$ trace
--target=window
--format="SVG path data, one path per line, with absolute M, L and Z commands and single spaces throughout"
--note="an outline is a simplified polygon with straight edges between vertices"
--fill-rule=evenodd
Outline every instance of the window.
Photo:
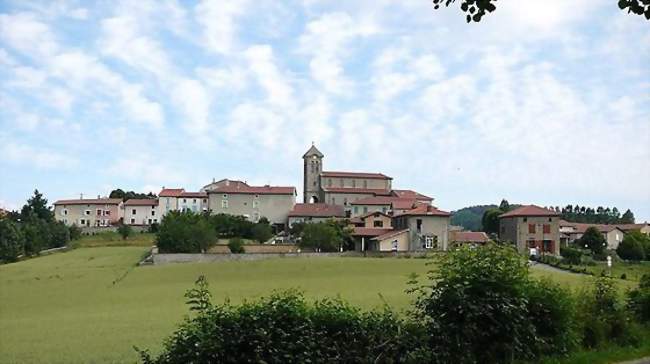
M 333 196 L 331 199 L 331 202 L 334 206 L 336 204 L 336 200 Z
M 332 185 L 332 180 L 330 177 L 328 180 L 328 187 L 331 187 Z
M 253 200 L 253 202 L 252 207 L 254 208 L 258 208 L 259 206 L 259 201 L 257 200 Z
M 195 204 L 196 203 L 196 199 L 193 199 L 193 203 Z
M 105 212 L 105 216 L 110 216 L 110 210 L 106 210 Z
M 130 220 L 131 224 L 135 224 L 135 218 L 131 218 Z
M 358 206 L 354 206 L 354 213 L 357 214 L 358 212 Z
M 551 222 L 552 222 L 552 218 L 549 218 L 548 221 Z
M 363 188 L 367 188 L 367 180 L 364 180 L 363 183 Z
M 84 219 L 80 219 L 80 225 L 82 225 L 82 226 L 86 224 L 86 220 Z
M 421 233 L 422 227 L 422 219 L 417 219 L 416 222 L 416 229 L 417 233 Z
M 426 236 L 425 239 L 425 248 L 428 249 L 432 249 L 437 248 L 437 236 Z
M 151 216 L 155 216 L 155 210 L 152 210 L 151 212 Z
M 151 225 L 152 223 L 152 219 L 148 219 L 148 224 Z
M 204 204 L 207 203 L 207 199 L 203 199 L 203 202 Z
M 356 180 L 352 180 L 352 187 L 355 188 L 356 188 Z
M 259 213 L 255 212 L 254 214 L 253 212 L 253 221 L 256 222 L 258 221 L 260 217 Z
M 536 233 L 536 229 L 535 224 L 529 224 L 528 227 L 529 233 L 532 234 Z
M 397 251 L 398 249 L 398 240 L 393 240 L 392 243 L 392 249 L 393 251 Z
M 375 220 L 373 223 L 373 227 L 378 228 L 382 228 L 383 226 L 383 221 L 381 220 Z
M 86 215 L 90 215 L 91 213 L 91 211 L 89 210 L 85 210 L 84 213 Z
M 368 207 L 366 206 L 363 207 L 363 213 L 365 213 L 363 214 L 368 213 Z
M 385 206 L 383 207 L 382 208 L 382 212 L 385 213 L 386 213 L 387 209 Z
M 543 227 L 543 233 L 546 234 L 550 234 L 551 232 L 551 228 L 550 224 L 544 224 Z
M 159 221 L 157 219 L 153 219 L 153 222 L 156 223 Z
M 183 203 L 186 203 L 188 201 L 185 199 L 183 199 Z
M 340 187 L 344 187 L 344 180 L 341 178 L 339 181 L 339 183 Z
M 96 216 L 100 216 L 102 215 L 102 211 L 101 209 L 97 209 L 96 212 Z
M 62 215 L 64 215 L 64 216 L 68 214 L 68 210 L 67 209 L 63 209 L 62 211 Z
M 343 200 L 343 203 L 346 207 L 348 204 L 348 200 L 346 196 Z
M 228 200 L 222 200 L 222 208 L 228 208 Z
M 132 215 L 136 215 L 136 211 L 137 213 L 136 209 L 132 209 Z
M 67 219 L 63 219 L 64 223 L 64 224 L 68 224 L 68 220 Z
M 523 220 L 523 222 L 527 222 L 527 218 L 524 217 Z

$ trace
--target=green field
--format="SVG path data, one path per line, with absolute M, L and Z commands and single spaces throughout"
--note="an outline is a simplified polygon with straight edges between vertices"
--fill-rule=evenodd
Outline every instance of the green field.
M 430 268 L 424 259 L 362 258 L 291 258 L 248 262 L 235 262 L 134 267 L 147 249 L 142 247 L 85 248 L 0 266 L 0 363 L 94 363 L 133 362 L 137 359 L 132 345 L 158 350 L 163 338 L 169 335 L 187 312 L 182 295 L 200 274 L 207 275 L 213 297 L 218 301 L 228 298 L 234 302 L 258 297 L 274 290 L 294 287 L 304 290 L 308 297 L 330 297 L 338 295 L 354 304 L 369 309 L 387 303 L 399 310 L 407 309 L 410 299 L 404 292 L 409 273 L 423 274 Z M 545 276 L 574 288 L 582 287 L 593 278 L 587 276 L 534 269 L 535 276 Z M 632 286 L 632 282 L 619 281 L 622 287 Z
M 79 240 L 76 241 L 80 247 L 95 247 L 118 246 L 138 246 L 149 247 L 154 245 L 155 234 L 147 233 L 137 233 L 135 232 L 125 240 L 116 232 L 103 232 L 98 234 L 82 236 Z

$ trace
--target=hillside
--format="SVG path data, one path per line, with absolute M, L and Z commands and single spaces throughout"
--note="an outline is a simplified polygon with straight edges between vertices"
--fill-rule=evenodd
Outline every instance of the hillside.
M 452 212 L 451 223 L 452 225 L 463 226 L 464 230 L 476 231 L 480 231 L 482 227 L 481 224 L 481 220 L 484 213 L 488 209 L 492 208 L 496 208 L 499 206 L 492 204 L 488 205 L 481 205 L 466 207 Z

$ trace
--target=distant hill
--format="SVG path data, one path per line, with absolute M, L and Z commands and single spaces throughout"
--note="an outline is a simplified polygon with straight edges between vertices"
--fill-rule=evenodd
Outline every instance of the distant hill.
M 498 206 L 493 204 L 488 205 L 480 205 L 468 207 L 463 208 L 456 211 L 452 212 L 451 223 L 452 225 L 463 226 L 464 230 L 477 231 L 481 231 L 482 225 L 481 221 L 484 213 L 487 209 L 494 208 L 498 208 Z

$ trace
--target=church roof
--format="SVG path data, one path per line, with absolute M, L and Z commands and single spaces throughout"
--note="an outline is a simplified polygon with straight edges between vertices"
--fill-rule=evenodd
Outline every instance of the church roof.
M 315 146 L 313 143 L 312 145 L 309 149 L 303 156 L 303 158 L 309 157 L 314 155 L 320 157 L 318 158 L 323 158 L 324 156 Z

